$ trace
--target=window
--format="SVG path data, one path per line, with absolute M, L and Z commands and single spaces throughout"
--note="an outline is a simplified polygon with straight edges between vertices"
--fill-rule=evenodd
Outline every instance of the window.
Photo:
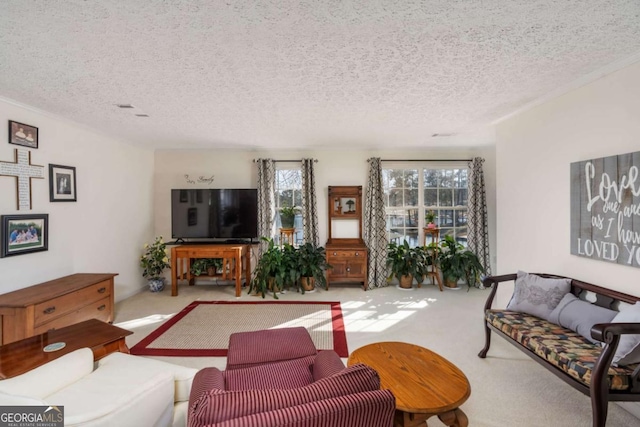
M 383 184 L 386 200 L 387 228 L 390 240 L 398 243 L 407 240 L 412 247 L 422 244 L 424 237 L 423 229 L 426 225 L 425 214 L 432 210 L 436 216 L 436 223 L 440 229 L 440 239 L 449 234 L 466 247 L 467 227 L 468 173 L 467 168 L 441 168 L 425 166 L 410 168 L 383 168 Z
M 279 212 L 282 207 L 289 206 L 294 206 L 301 207 L 302 203 L 302 173 L 299 167 L 294 169 L 276 169 L 276 176 L 275 192 L 276 216 L 275 220 L 276 228 L 276 234 L 275 239 L 276 243 L 280 243 L 280 234 L 278 231 L 281 226 Z M 302 239 L 302 216 L 299 211 L 295 216 L 294 225 L 295 230 L 293 240 L 294 244 L 300 243 Z

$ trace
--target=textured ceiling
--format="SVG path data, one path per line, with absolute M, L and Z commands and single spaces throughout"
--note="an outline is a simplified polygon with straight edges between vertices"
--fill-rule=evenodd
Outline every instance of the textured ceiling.
M 138 144 L 162 148 L 234 147 L 250 149 L 293 148 L 470 146 L 492 142 L 488 126 L 496 120 L 575 81 L 640 53 L 640 0 L 398 0 L 394 1 L 282 0 L 195 0 L 4 0 L 0 12 L 0 96 L 62 116 L 116 138 Z M 117 103 L 133 103 L 134 110 L 116 108 Z M 431 137 L 435 133 L 456 133 L 454 137 Z

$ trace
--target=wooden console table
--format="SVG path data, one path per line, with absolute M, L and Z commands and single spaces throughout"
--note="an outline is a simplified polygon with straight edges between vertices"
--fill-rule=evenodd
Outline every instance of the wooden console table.
M 114 352 L 130 353 L 125 341 L 126 336 L 133 334 L 133 332 L 105 323 L 96 319 L 92 319 L 69 326 L 58 329 L 8 344 L 0 346 L 0 378 L 4 379 L 13 377 L 22 374 L 80 348 L 89 347 L 94 353 L 94 362 Z M 66 345 L 62 349 L 50 352 L 44 352 L 45 346 L 63 341 Z
M 228 261 L 233 260 L 235 277 L 235 296 L 240 298 L 242 284 L 241 280 L 242 274 L 243 258 L 244 260 L 245 279 L 248 286 L 250 284 L 251 266 L 251 252 L 249 244 L 214 244 L 210 245 L 183 245 L 172 247 L 171 254 L 172 296 L 178 296 L 178 279 L 185 277 L 190 285 L 193 285 L 192 277 L 190 271 L 192 258 L 223 258 L 223 267 L 226 267 Z M 182 272 L 184 260 L 186 260 L 186 272 Z

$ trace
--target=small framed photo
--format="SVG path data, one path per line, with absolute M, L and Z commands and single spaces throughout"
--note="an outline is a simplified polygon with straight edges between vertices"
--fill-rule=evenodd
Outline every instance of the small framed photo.
M 36 149 L 38 148 L 38 128 L 33 126 L 9 120 L 9 143 Z
M 73 202 L 77 201 L 76 188 L 76 168 L 74 167 L 51 164 L 49 166 L 49 172 L 50 202 Z
M 30 214 L 26 215 L 3 215 L 0 217 L 1 227 L 1 233 L 0 258 L 48 250 L 48 214 Z

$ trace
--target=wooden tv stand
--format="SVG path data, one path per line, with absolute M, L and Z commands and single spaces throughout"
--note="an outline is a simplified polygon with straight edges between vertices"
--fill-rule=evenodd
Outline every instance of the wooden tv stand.
M 242 283 L 242 275 L 243 257 L 246 285 L 250 285 L 251 265 L 250 259 L 251 255 L 250 244 L 214 244 L 208 245 L 197 244 L 193 245 L 183 245 L 172 247 L 171 254 L 172 296 L 178 296 L 178 279 L 185 277 L 190 285 L 193 285 L 192 277 L 190 271 L 192 258 L 222 258 L 224 266 L 228 262 L 233 262 L 235 275 L 235 296 L 240 298 Z M 182 269 L 184 261 L 186 261 L 186 270 L 183 274 Z

